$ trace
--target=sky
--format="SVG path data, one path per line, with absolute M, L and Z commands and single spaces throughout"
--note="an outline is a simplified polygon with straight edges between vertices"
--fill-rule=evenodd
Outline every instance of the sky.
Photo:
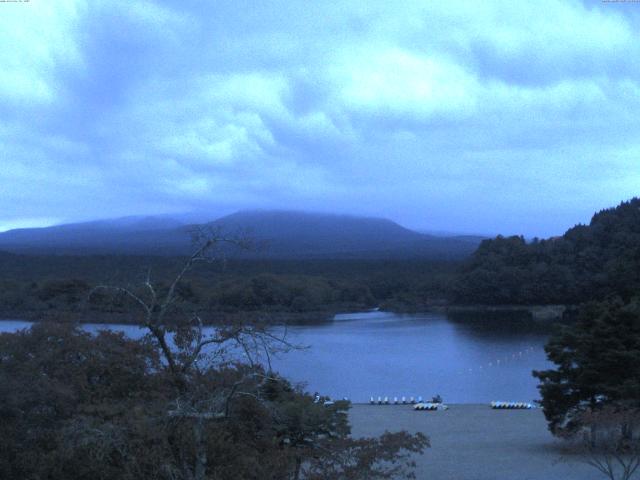
M 129 215 L 205 212 L 213 217 L 239 209 L 293 209 L 387 217 L 420 230 L 491 234 L 558 235 L 576 223 L 588 222 L 593 213 L 639 194 L 640 181 L 640 3 L 590 1 L 363 1 L 229 0 L 204 1 L 32 0 L 0 3 L 0 230 Z

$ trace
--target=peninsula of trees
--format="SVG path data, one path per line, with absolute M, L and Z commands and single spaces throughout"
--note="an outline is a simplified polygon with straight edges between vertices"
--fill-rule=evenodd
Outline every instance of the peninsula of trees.
M 461 268 L 449 291 L 451 301 L 455 303 L 500 305 L 505 304 L 533 305 L 538 304 L 578 304 L 591 300 L 601 300 L 615 296 L 627 301 L 640 291 L 640 199 L 634 198 L 615 207 L 603 210 L 595 214 L 588 225 L 578 225 L 568 230 L 564 235 L 544 240 L 534 239 L 528 242 L 521 236 L 501 237 L 483 241 L 470 259 Z

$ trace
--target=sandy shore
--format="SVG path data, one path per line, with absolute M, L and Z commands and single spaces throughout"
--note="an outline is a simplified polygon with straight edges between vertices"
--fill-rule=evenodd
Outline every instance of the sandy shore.
M 379 435 L 385 431 L 406 430 L 410 432 L 420 431 L 430 437 L 431 446 L 423 455 L 416 457 L 418 479 L 438 480 L 442 479 L 465 480 L 596 480 L 604 478 L 599 472 L 579 460 L 564 453 L 561 442 L 554 439 L 549 433 L 541 410 L 493 410 L 484 405 L 451 405 L 449 410 L 436 412 L 414 411 L 411 406 L 354 405 L 350 412 L 353 436 Z

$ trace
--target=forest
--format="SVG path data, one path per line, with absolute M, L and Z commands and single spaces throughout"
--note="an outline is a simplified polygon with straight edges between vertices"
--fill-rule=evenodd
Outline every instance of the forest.
M 222 315 L 246 313 L 267 317 L 276 322 L 303 323 L 325 321 L 335 312 L 360 310 L 377 307 L 398 312 L 418 311 L 448 305 L 576 305 L 591 300 L 603 300 L 614 296 L 628 301 L 640 287 L 640 200 L 635 198 L 614 208 L 602 210 L 594 215 L 589 225 L 577 225 L 558 238 L 526 240 L 523 236 L 498 237 L 483 241 L 471 257 L 464 260 L 395 259 L 229 259 L 197 266 L 188 280 L 180 284 L 181 301 L 202 312 L 207 321 L 216 322 Z M 162 287 L 173 277 L 183 257 L 124 255 L 33 255 L 0 253 L 0 312 L 5 317 L 70 320 L 130 322 L 128 301 L 124 298 L 103 302 L 99 295 L 87 295 L 95 286 L 103 284 L 139 285 L 148 274 Z
M 528 241 L 522 236 L 502 237 L 483 241 L 471 258 L 458 270 L 455 281 L 451 283 L 448 297 L 453 303 L 498 305 L 507 304 L 533 305 L 538 304 L 578 304 L 591 300 L 601 300 L 616 296 L 629 301 L 640 289 L 640 199 L 634 198 L 615 207 L 603 210 L 595 214 L 588 225 L 578 225 L 568 230 L 564 235 L 543 240 L 535 239 Z
M 459 264 L 451 261 L 363 260 L 236 260 L 199 265 L 179 287 L 180 300 L 201 311 L 205 319 L 212 322 L 224 315 L 246 313 L 297 323 L 324 321 L 336 312 L 360 310 L 377 307 L 401 311 L 415 311 L 446 302 L 447 288 Z M 96 285 L 109 284 L 139 285 L 148 274 L 163 288 L 174 275 L 183 257 L 126 256 L 122 255 L 88 256 L 22 255 L 5 253 L 0 255 L 0 311 L 4 317 L 69 320 L 130 322 L 128 300 L 124 298 L 102 301 L 100 295 L 88 295 Z

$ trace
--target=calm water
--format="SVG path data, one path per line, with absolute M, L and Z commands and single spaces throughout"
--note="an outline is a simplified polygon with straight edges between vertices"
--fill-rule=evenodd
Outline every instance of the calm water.
M 539 397 L 531 370 L 548 368 L 543 348 L 547 338 L 546 334 L 529 331 L 522 323 L 502 321 L 498 324 L 454 322 L 439 314 L 401 315 L 382 312 L 337 315 L 332 324 L 287 328 L 287 340 L 309 348 L 280 355 L 272 361 L 275 369 L 294 382 L 307 382 L 307 389 L 338 398 L 347 397 L 356 402 L 367 401 L 370 396 L 422 396 L 426 398 L 438 393 L 449 403 L 473 403 L 497 400 L 530 401 Z M 134 326 L 89 324 L 84 327 L 90 331 L 108 328 L 125 331 L 129 336 L 137 338 L 144 334 L 143 330 Z M 0 332 L 27 328 L 31 323 L 14 321 L 0 321 Z

